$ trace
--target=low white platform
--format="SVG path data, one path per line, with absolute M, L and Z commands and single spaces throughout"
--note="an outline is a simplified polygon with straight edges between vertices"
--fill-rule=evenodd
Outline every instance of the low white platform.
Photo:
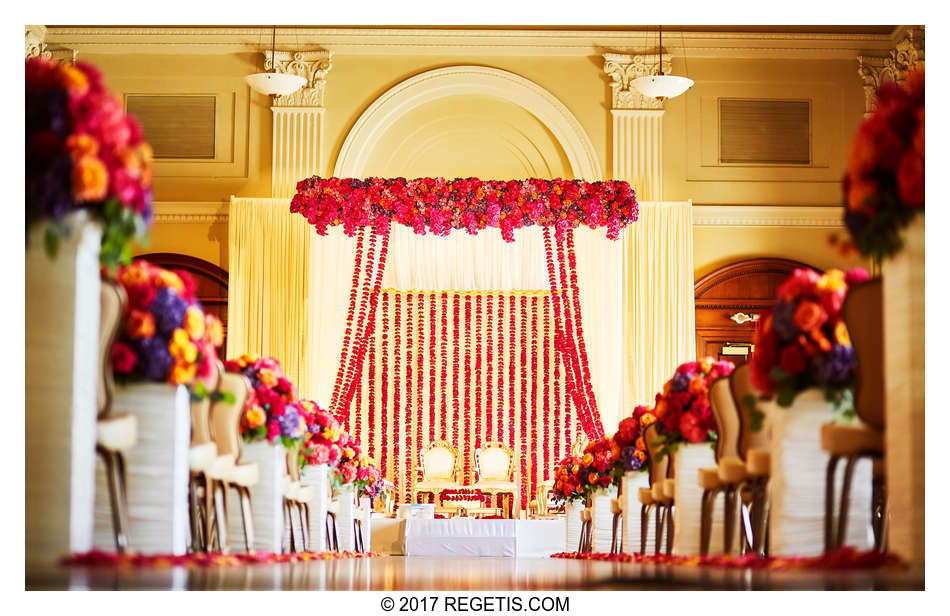
M 550 520 L 512 520 L 459 518 L 447 519 L 403 519 L 373 518 L 372 523 L 372 551 L 396 555 L 419 556 L 499 557 L 538 558 L 565 551 L 566 532 L 564 519 Z

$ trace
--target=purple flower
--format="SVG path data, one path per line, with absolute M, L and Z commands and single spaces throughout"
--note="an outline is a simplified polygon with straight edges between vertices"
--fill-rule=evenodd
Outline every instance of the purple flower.
M 687 390 L 692 375 L 690 375 L 683 373 L 676 373 L 673 377 L 671 383 L 671 392 L 682 392 Z
M 281 435 L 290 438 L 295 438 L 299 430 L 299 416 L 296 407 L 288 405 L 284 408 L 284 413 L 276 418 L 280 427 Z
M 799 334 L 799 330 L 795 325 L 793 319 L 796 308 L 795 305 L 783 301 L 779 301 L 774 308 L 772 315 L 772 326 L 776 334 L 784 343 L 796 338 Z
M 72 160 L 68 154 L 62 154 L 49 159 L 43 159 L 33 156 L 27 156 L 26 188 L 27 217 L 30 221 L 43 218 L 59 219 L 74 209 L 71 178 L 72 170 Z
M 181 327 L 188 303 L 182 298 L 170 287 L 164 287 L 158 291 L 150 309 L 155 318 L 156 328 L 159 333 L 170 337 L 175 329 Z
M 168 342 L 159 335 L 152 338 L 141 338 L 138 343 L 140 360 L 139 365 L 146 380 L 162 382 L 166 380 L 173 363 L 173 359 L 167 348 Z
M 631 446 L 623 448 L 620 453 L 620 459 L 626 471 L 635 471 L 640 469 L 642 465 L 642 461 L 635 456 L 636 448 Z
M 838 386 L 845 385 L 850 381 L 856 360 L 853 348 L 834 343 L 828 353 L 818 354 L 811 360 L 810 373 L 815 382 L 820 385 L 827 385 Z

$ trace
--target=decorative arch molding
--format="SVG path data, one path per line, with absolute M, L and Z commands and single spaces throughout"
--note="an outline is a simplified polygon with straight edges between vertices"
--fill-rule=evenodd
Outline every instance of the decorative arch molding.
M 390 126 L 411 110 L 425 103 L 449 96 L 466 95 L 487 95 L 506 100 L 525 109 L 546 126 L 564 150 L 575 177 L 591 181 L 603 179 L 602 170 L 591 140 L 570 110 L 550 92 L 530 80 L 505 70 L 480 66 L 461 65 L 431 70 L 414 76 L 398 84 L 379 97 L 363 112 L 349 132 L 339 152 L 334 170 L 335 177 L 364 177 L 365 167 L 374 145 Z

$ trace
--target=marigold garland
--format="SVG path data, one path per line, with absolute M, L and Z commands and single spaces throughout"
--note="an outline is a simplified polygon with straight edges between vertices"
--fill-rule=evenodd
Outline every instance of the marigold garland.
M 337 413 L 340 391 L 346 370 L 352 330 L 353 318 L 355 313 L 359 278 L 362 267 L 362 257 L 364 238 L 364 229 L 361 228 L 358 235 L 355 250 L 354 265 L 350 290 L 345 328 L 341 353 L 341 358 L 337 373 L 331 398 L 331 411 Z
M 421 293 L 416 296 L 417 331 L 416 336 L 416 402 L 415 406 L 416 414 L 416 435 L 415 439 L 416 447 L 412 461 L 418 459 L 418 448 L 423 439 L 423 428 L 424 408 L 423 399 L 425 378 L 424 371 L 424 337 L 425 295 Z
M 447 409 L 447 376 L 448 356 L 447 349 L 448 327 L 448 294 L 444 291 L 441 295 L 441 383 L 440 387 L 441 397 L 441 407 L 443 414 L 443 422 L 440 439 L 445 440 L 447 436 L 444 416 Z
M 528 426 L 527 425 L 529 414 L 528 410 L 529 392 L 527 381 L 527 371 L 529 363 L 528 353 L 529 349 L 527 335 L 528 310 L 527 297 L 521 295 L 520 300 L 520 400 L 520 441 L 523 451 L 530 451 L 527 445 Z M 521 502 L 528 502 L 527 495 L 527 484 L 530 480 L 526 456 L 519 456 L 521 471 L 520 475 L 523 479 L 521 483 Z
M 362 285 L 358 295 L 359 311 L 353 341 L 354 348 L 349 354 L 343 391 L 344 393 L 340 411 L 345 414 L 349 409 L 350 398 L 354 393 L 354 383 L 359 381 L 357 367 L 363 341 L 363 337 L 367 330 L 367 318 L 368 298 L 374 270 L 376 263 L 376 252 L 377 236 L 375 232 L 370 232 L 368 246 L 366 250 L 365 261 L 362 277 Z M 351 421 L 348 425 L 354 425 Z
M 509 394 L 507 411 L 509 415 L 517 408 L 517 402 L 515 392 L 516 379 L 515 364 L 516 328 L 516 297 L 510 294 L 509 299 L 509 335 L 507 340 L 509 352 L 508 375 Z M 516 443 L 515 426 L 515 421 L 508 421 L 509 429 L 508 442 L 512 443 Z
M 429 442 L 436 440 L 436 354 L 436 310 L 437 296 L 434 294 L 428 294 L 429 310 L 429 401 Z
M 388 391 L 389 359 L 392 355 L 389 345 L 390 317 L 389 305 L 390 293 L 384 293 L 382 299 L 383 303 L 381 357 L 381 389 L 380 402 L 381 436 L 379 440 L 380 448 L 380 468 L 386 470 L 385 474 L 390 477 L 394 476 L 388 463 L 390 459 L 388 445 L 389 441 L 388 414 Z
M 453 315 L 453 381 L 452 385 L 453 399 L 453 443 L 459 443 L 459 387 L 460 339 L 459 319 L 460 311 L 460 296 L 457 294 L 453 294 Z
M 542 374 L 543 381 L 542 386 L 543 422 L 546 427 L 552 423 L 551 419 L 550 380 L 551 368 L 550 363 L 550 336 L 549 332 L 550 314 L 550 298 L 546 295 L 542 300 L 542 337 L 543 367 Z M 544 447 L 544 469 L 550 469 L 550 447 Z M 555 443 L 555 451 L 559 453 L 559 442 L 558 427 L 555 427 L 554 439 Z
M 486 296 L 486 317 L 485 321 L 486 337 L 488 344 L 486 348 L 486 372 L 487 376 L 485 392 L 486 396 L 486 404 L 485 408 L 487 440 L 492 441 L 496 440 L 495 429 L 495 423 L 491 420 L 494 416 L 494 409 L 493 364 L 494 364 L 493 341 L 495 340 L 493 307 L 494 297 L 493 293 Z
M 482 367 L 482 331 L 483 327 L 482 300 L 483 295 L 479 294 L 475 296 L 474 307 L 474 336 L 475 340 L 474 361 L 474 374 L 475 378 L 474 387 L 474 416 L 475 420 L 474 437 L 469 440 L 477 447 L 484 441 L 483 427 L 482 381 L 483 376 Z
M 504 371 L 505 358 L 504 353 L 504 319 L 505 299 L 504 295 L 499 295 L 497 309 L 497 352 L 498 356 L 497 371 L 497 385 L 498 401 L 497 426 L 495 438 L 500 441 L 504 436 L 504 417 L 507 413 L 504 412 L 506 408 L 511 408 L 505 406 Z
M 530 298 L 531 316 L 531 329 L 530 333 L 531 349 L 531 406 L 530 441 L 537 449 L 538 439 L 538 383 L 537 379 L 538 371 L 538 299 L 535 295 Z M 538 469 L 536 467 L 531 474 L 532 483 L 529 487 L 529 494 L 534 494 L 536 489 Z M 535 460 L 531 460 L 533 467 Z
M 473 445 L 477 442 L 472 438 L 471 427 L 471 394 L 472 370 L 471 362 L 472 342 L 472 310 L 471 295 L 465 295 L 464 304 L 465 331 L 464 336 L 464 418 L 464 441 Z M 470 455 L 463 455 L 463 480 L 469 480 L 471 468 Z
M 403 354 L 400 335 L 402 319 L 401 313 L 402 295 L 397 293 L 393 295 L 394 308 L 393 341 L 394 356 L 392 364 L 393 368 L 393 432 L 392 439 L 393 443 L 392 452 L 392 477 L 398 478 L 402 475 L 399 471 L 399 465 L 404 462 L 405 454 L 400 455 L 400 443 L 396 435 L 399 429 L 401 388 L 400 387 L 400 368 L 401 358 Z M 390 434 L 387 430 L 386 437 L 390 439 Z
M 413 367 L 413 293 L 406 296 L 405 306 L 406 310 L 405 327 L 405 356 L 406 360 L 405 371 L 405 414 L 411 418 L 413 414 L 413 392 L 412 387 Z M 412 472 L 415 462 L 412 457 L 412 428 L 407 422 L 400 422 L 400 428 L 403 437 L 404 451 L 402 458 L 405 480 L 405 485 L 411 485 L 415 477 Z
M 598 410 L 593 390 L 588 356 L 583 333 L 581 313 L 580 294 L 578 283 L 577 265 L 573 230 L 566 232 L 568 263 L 570 278 L 570 290 L 572 297 L 575 322 L 576 335 L 578 346 L 578 355 L 583 373 L 584 383 L 588 405 L 592 418 L 598 417 Z M 604 429 L 600 426 L 599 432 L 602 437 Z M 595 420 L 595 426 L 601 422 Z
M 587 182 L 583 180 L 541 179 L 483 181 L 476 178 L 457 178 L 453 180 L 442 178 L 369 178 L 362 180 L 351 178 L 324 178 L 313 176 L 297 183 L 297 193 L 290 203 L 290 211 L 304 215 L 319 235 L 326 235 L 329 226 L 344 225 L 344 234 L 351 236 L 364 227 L 377 227 L 394 222 L 410 227 L 419 235 L 428 232 L 446 237 L 452 229 L 464 229 L 472 235 L 487 227 L 498 227 L 505 241 L 514 241 L 514 229 L 535 225 L 555 228 L 558 238 L 567 230 L 583 225 L 593 228 L 606 227 L 608 239 L 617 240 L 621 229 L 638 218 L 638 206 L 634 192 L 626 181 Z

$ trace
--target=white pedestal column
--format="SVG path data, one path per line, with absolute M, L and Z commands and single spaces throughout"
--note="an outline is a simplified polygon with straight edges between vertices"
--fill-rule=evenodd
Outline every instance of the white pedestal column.
M 311 550 L 318 552 L 327 550 L 326 519 L 329 502 L 329 467 L 326 463 L 320 465 L 304 467 L 301 471 L 301 485 L 313 487 L 315 494 L 314 500 L 310 504 L 310 530 Z
M 624 474 L 622 487 L 623 517 L 623 539 L 621 551 L 628 554 L 638 553 L 640 549 L 641 517 L 641 505 L 638 494 L 640 488 L 649 488 L 649 472 L 629 471 Z M 651 523 L 648 527 L 647 536 L 647 546 L 654 546 L 655 525 Z
M 280 443 L 272 444 L 266 441 L 260 441 L 250 444 L 243 444 L 239 464 L 255 463 L 258 467 L 258 483 L 250 487 L 251 502 L 254 536 L 253 550 L 281 553 L 284 528 L 283 503 L 283 478 L 286 473 L 286 450 Z M 244 552 L 244 539 L 242 531 L 241 508 L 236 493 L 233 489 L 228 496 L 229 542 L 232 551 Z
M 612 525 L 613 517 L 611 505 L 612 500 L 617 497 L 617 486 L 609 486 L 611 487 L 598 489 L 591 497 L 592 517 L 592 533 L 591 548 L 592 552 L 609 553 L 612 537 Z
M 701 523 L 701 499 L 703 490 L 698 483 L 699 468 L 716 468 L 715 456 L 711 443 L 681 443 L 673 456 L 673 466 L 676 476 L 676 491 L 674 501 L 674 530 L 673 555 L 695 555 L 700 553 Z M 723 528 L 720 516 L 714 515 L 711 534 L 710 554 L 722 553 Z
M 25 259 L 25 402 L 25 555 L 28 573 L 32 566 L 49 564 L 71 552 L 86 552 L 92 548 L 94 496 L 100 296 L 99 254 L 101 239 L 100 225 L 90 222 L 86 211 L 78 211 L 63 220 L 71 228 L 69 237 L 61 240 L 56 258 L 49 258 L 44 249 L 45 224 L 38 224 L 29 232 Z

